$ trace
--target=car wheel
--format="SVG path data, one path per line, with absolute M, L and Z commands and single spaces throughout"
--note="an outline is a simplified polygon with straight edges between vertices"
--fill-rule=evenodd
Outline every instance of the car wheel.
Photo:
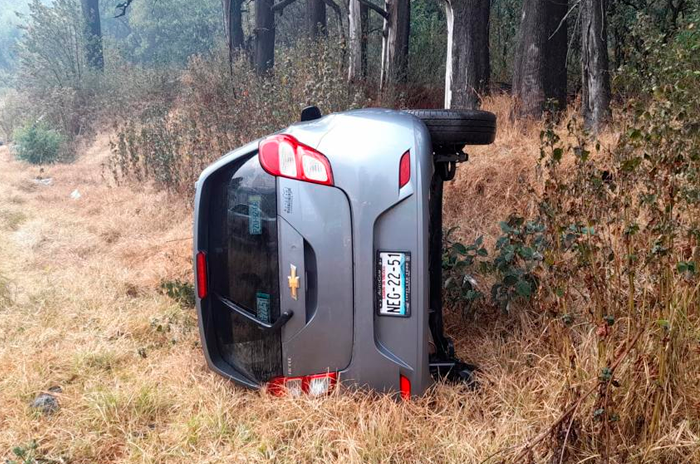
M 406 110 L 406 112 L 415 116 L 422 120 L 427 127 L 431 136 L 433 147 L 456 145 L 487 145 L 492 143 L 495 139 L 497 123 L 495 114 L 486 111 L 474 110 Z

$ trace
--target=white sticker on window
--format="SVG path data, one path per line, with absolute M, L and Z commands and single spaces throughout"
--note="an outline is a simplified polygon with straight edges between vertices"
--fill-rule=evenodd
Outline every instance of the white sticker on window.
M 249 232 L 250 235 L 262 235 L 261 203 L 262 199 L 260 195 L 250 195 L 248 198 Z

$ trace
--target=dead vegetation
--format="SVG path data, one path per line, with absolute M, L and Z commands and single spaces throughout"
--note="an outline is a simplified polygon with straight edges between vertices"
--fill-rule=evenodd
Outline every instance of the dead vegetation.
M 506 315 L 486 304 L 468 318 L 452 313 L 447 323 L 462 357 L 481 366 L 477 390 L 440 384 L 423 398 L 403 403 L 383 395 L 343 390 L 323 399 L 274 398 L 237 388 L 207 370 L 200 349 L 194 309 L 163 294 L 164 284 L 191 280 L 191 209 L 183 201 L 147 187 L 118 186 L 103 176 L 102 165 L 109 153 L 108 137 L 100 135 L 74 164 L 37 168 L 11 160 L 6 148 L 0 148 L 0 357 L 0 451 L 9 460 L 16 446 L 47 462 L 341 462 L 372 463 L 427 462 L 602 462 L 596 406 L 599 396 L 600 328 L 582 321 L 566 332 L 551 316 L 525 307 Z M 472 161 L 460 168 L 457 179 L 447 188 L 446 217 L 469 239 L 483 232 L 492 244 L 499 233 L 497 223 L 513 211 L 524 214 L 537 208 L 533 188 L 543 126 L 508 123 L 506 98 L 489 100 L 487 108 L 499 113 L 499 135 L 496 145 L 470 151 Z M 700 462 L 697 344 L 697 307 L 688 309 L 672 366 L 676 387 L 667 391 L 655 432 L 636 436 L 612 424 L 613 433 L 620 433 L 611 462 Z M 645 409 L 634 411 L 636 397 L 652 390 L 659 378 L 643 349 L 634 352 L 636 364 L 630 364 L 630 342 L 652 346 L 651 334 L 638 341 L 630 331 L 627 343 L 619 343 L 611 355 L 625 373 L 616 403 L 628 415 L 620 422 L 651 420 Z M 43 416 L 29 407 L 36 395 L 57 386 L 60 410 Z M 37 177 L 53 179 L 49 186 L 35 182 Z M 70 198 L 77 188 L 80 199 Z M 646 384 L 629 383 L 646 378 Z

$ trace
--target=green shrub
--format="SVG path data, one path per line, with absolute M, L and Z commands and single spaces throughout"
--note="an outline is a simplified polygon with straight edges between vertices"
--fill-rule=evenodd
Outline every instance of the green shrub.
M 476 281 L 473 276 L 476 272 L 485 271 L 485 258 L 489 255 L 483 244 L 483 237 L 478 237 L 471 245 L 466 245 L 453 239 L 453 233 L 458 229 L 454 227 L 443 231 L 443 247 L 442 262 L 444 295 L 446 300 L 450 305 L 461 309 L 463 315 L 468 315 L 475 303 L 484 296 L 478 289 Z
M 500 223 L 500 227 L 503 234 L 497 241 L 495 245 L 495 255 L 491 267 L 498 279 L 491 289 L 492 300 L 505 312 L 509 311 L 511 302 L 518 300 L 529 300 L 537 290 L 539 282 L 537 274 L 540 269 L 547 244 L 544 234 L 544 226 L 536 220 L 530 220 L 526 222 L 524 218 L 517 216 L 510 216 L 508 220 Z
M 474 275 L 489 276 L 494 278 L 491 288 L 491 304 L 498 306 L 505 314 L 510 311 L 512 302 L 524 303 L 533 299 L 539 285 L 538 274 L 542 272 L 543 257 L 547 244 L 544 234 L 544 226 L 536 220 L 528 220 L 512 214 L 506 221 L 500 223 L 502 234 L 496 242 L 492 252 L 493 258 L 489 258 L 489 252 L 483 244 L 483 237 L 478 237 L 472 244 L 466 245 L 452 239 L 452 235 L 456 228 L 446 230 L 443 239 L 443 249 L 442 264 L 446 299 L 453 305 L 462 308 L 463 315 L 468 313 L 476 302 L 484 296 L 478 288 Z
M 193 284 L 189 282 L 177 279 L 175 280 L 165 280 L 160 283 L 160 291 L 184 307 L 195 307 L 195 293 Z
M 15 155 L 17 159 L 28 162 L 32 164 L 43 164 L 54 163 L 60 161 L 62 157 L 62 146 L 64 142 L 64 138 L 59 132 L 39 123 L 27 125 L 15 131 L 14 138 L 15 144 Z

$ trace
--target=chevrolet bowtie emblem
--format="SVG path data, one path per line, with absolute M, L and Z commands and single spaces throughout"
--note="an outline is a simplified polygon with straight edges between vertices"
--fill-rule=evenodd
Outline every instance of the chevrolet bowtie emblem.
M 291 291 L 291 296 L 294 300 L 298 300 L 298 294 L 297 290 L 298 290 L 300 286 L 299 281 L 299 276 L 297 276 L 297 269 L 295 265 L 290 265 L 291 269 L 291 274 L 288 278 L 288 285 Z

